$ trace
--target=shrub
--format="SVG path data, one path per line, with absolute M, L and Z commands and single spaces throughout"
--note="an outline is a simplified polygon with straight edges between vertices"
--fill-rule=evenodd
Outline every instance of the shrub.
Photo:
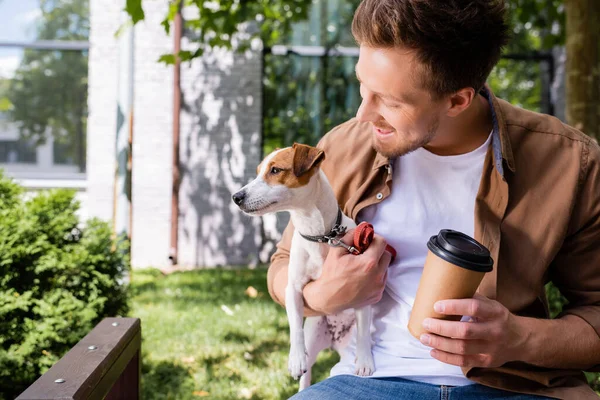
M 93 218 L 82 227 L 78 217 L 79 204 L 75 199 L 73 191 L 57 190 L 43 192 L 28 200 L 20 187 L 0 172 L 0 398 L 14 398 L 58 360 L 104 317 L 122 315 L 128 312 L 126 286 L 123 281 L 128 264 L 125 243 L 116 247 L 116 241 L 111 238 L 111 230 L 107 223 Z

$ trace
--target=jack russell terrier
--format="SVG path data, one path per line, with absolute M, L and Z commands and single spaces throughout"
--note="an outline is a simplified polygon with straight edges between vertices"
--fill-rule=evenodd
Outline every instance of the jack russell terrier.
M 307 317 L 302 328 L 304 306 L 303 289 L 308 282 L 319 278 L 329 246 L 344 246 L 349 252 L 358 253 L 355 247 L 344 244 L 341 239 L 347 229 L 356 227 L 354 221 L 342 213 L 328 180 L 319 167 L 325 156 L 322 150 L 302 144 L 295 144 L 291 147 L 276 150 L 265 158 L 257 168 L 257 177 L 232 196 L 233 201 L 248 215 L 259 216 L 269 213 L 288 211 L 295 230 L 291 244 L 288 272 L 288 282 L 285 293 L 285 305 L 289 323 L 291 344 L 288 363 L 289 372 L 294 379 L 300 378 L 300 391 L 310 386 L 311 369 L 319 352 L 327 347 L 338 351 L 348 344 L 350 328 L 356 320 L 357 326 L 356 357 L 356 374 L 369 377 L 375 370 L 371 347 L 370 330 L 372 315 L 370 306 L 354 310 L 346 310 L 336 315 L 312 317 Z

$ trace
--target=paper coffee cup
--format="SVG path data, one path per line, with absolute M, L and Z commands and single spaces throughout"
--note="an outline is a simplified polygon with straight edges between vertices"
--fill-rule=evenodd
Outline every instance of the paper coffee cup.
M 451 230 L 441 230 L 438 235 L 431 237 L 427 245 L 429 249 L 415 299 L 408 325 L 408 329 L 413 336 L 419 339 L 420 335 L 427 332 L 422 326 L 423 320 L 428 317 L 449 320 L 459 320 L 462 316 L 449 316 L 436 313 L 433 308 L 435 302 L 441 300 L 471 298 L 475 293 L 484 275 L 492 270 L 493 262 L 488 249 L 474 239 L 460 232 Z

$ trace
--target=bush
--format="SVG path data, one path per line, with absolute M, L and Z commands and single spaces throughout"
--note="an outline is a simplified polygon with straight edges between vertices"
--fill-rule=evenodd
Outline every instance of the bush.
M 125 271 L 128 267 L 125 244 L 115 248 L 115 242 L 111 237 L 111 230 L 107 223 L 92 218 L 81 228 L 77 213 L 80 204 L 75 200 L 73 191 L 61 190 L 46 191 L 26 201 L 21 188 L 0 172 L 0 398 L 12 399 L 19 394 L 59 359 L 104 317 L 122 315 L 128 312 L 126 286 L 123 281 Z

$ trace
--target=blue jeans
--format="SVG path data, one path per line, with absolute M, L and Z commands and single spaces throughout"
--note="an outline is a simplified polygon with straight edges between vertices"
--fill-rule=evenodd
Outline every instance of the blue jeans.
M 448 386 L 441 386 L 398 378 L 363 378 L 351 375 L 337 375 L 315 384 L 293 396 L 291 400 L 392 400 L 404 399 L 417 400 L 463 400 L 486 399 L 534 400 L 549 399 L 545 397 L 515 393 L 492 388 L 477 384 L 456 387 Z

